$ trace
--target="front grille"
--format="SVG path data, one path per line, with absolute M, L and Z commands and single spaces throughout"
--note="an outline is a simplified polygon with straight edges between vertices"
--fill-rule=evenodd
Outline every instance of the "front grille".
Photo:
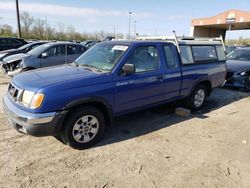
M 10 95 L 13 99 L 15 101 L 20 101 L 20 100 L 23 90 L 20 89 L 15 86 L 11 83 L 10 82 L 8 89 L 8 91 Z

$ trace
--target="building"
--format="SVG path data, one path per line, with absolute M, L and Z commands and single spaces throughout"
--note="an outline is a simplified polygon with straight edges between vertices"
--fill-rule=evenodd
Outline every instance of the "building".
M 232 10 L 227 11 L 212 17 L 195 19 L 192 19 L 192 24 L 191 28 L 190 35 L 196 37 L 219 37 L 221 34 L 225 40 L 226 31 L 229 30 L 243 30 L 250 29 L 250 12 L 237 10 L 236 9 L 232 9 Z

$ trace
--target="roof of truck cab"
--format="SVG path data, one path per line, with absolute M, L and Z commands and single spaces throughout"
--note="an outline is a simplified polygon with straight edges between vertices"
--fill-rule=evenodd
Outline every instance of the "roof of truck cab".
M 109 43 L 122 45 L 126 45 L 130 46 L 128 45 L 139 44 L 148 44 L 153 43 L 151 44 L 160 43 L 173 43 L 173 41 L 169 41 L 155 40 L 156 41 L 150 40 L 114 40 L 112 41 L 101 42 L 103 43 L 107 43 L 105 44 Z
M 166 43 L 170 43 L 175 44 L 175 41 L 169 40 L 129 40 L 131 41 L 127 40 L 113 40 L 115 41 L 111 41 L 103 42 L 104 43 L 109 43 L 122 45 L 126 45 L 141 44 L 150 44 L 150 43 L 154 44 L 158 43 L 159 44 Z M 222 45 L 222 43 L 221 42 L 216 40 L 217 41 L 207 40 L 209 41 L 195 40 L 178 40 L 179 44 L 190 45 Z

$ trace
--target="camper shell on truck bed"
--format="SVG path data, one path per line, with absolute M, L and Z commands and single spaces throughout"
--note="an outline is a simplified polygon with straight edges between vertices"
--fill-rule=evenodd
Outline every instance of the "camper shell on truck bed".
M 97 44 L 83 54 L 71 64 L 22 73 L 14 77 L 11 82 L 7 92 L 3 99 L 3 103 L 6 113 L 11 120 L 15 129 L 21 132 L 36 136 L 47 136 L 51 135 L 55 136 L 67 144 L 74 148 L 86 148 L 96 143 L 102 137 L 105 127 L 111 124 L 112 118 L 120 115 L 129 113 L 161 104 L 181 99 L 185 99 L 187 107 L 193 110 L 197 110 L 203 107 L 207 98 L 211 93 L 214 87 L 221 86 L 224 82 L 226 73 L 225 56 L 222 43 L 217 41 L 203 41 L 179 40 L 178 44 L 172 41 L 144 40 L 137 40 L 135 41 L 118 41 L 102 42 Z

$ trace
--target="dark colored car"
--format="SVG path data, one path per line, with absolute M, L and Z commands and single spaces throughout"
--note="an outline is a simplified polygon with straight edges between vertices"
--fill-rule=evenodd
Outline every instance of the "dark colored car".
M 1 63 L 2 59 L 8 56 L 20 53 L 26 53 L 38 46 L 47 43 L 44 41 L 40 41 L 42 42 L 32 42 L 24 45 L 16 49 L 14 49 L 4 50 L 0 52 L 0 61 Z
M 250 91 L 250 47 L 240 47 L 242 48 L 237 48 L 233 51 L 227 55 L 227 75 L 226 79 L 227 79 L 226 85 L 228 86 L 232 86 L 240 88 L 241 90 Z
M 52 66 L 61 65 L 67 63 L 71 63 L 83 53 L 87 50 L 83 45 L 75 43 L 65 42 L 55 42 L 53 43 L 48 43 L 41 45 L 25 54 L 24 53 L 12 55 L 7 57 L 2 60 L 2 68 L 9 76 L 13 76 L 21 72 L 22 72 L 34 69 Z
M 36 136 L 46 136 L 51 135 L 55 136 L 60 140 L 74 148 L 87 148 L 94 144 L 102 137 L 105 127 L 110 125 L 113 117 L 147 108 L 172 101 L 186 99 L 186 103 L 189 108 L 193 110 L 198 110 L 203 107 L 214 88 L 220 86 L 224 83 L 226 72 L 226 57 L 221 43 L 217 41 L 196 41 L 180 40 L 179 43 L 181 53 L 178 53 L 177 47 L 173 42 L 159 41 L 114 41 L 98 43 L 83 54 L 71 64 L 21 73 L 12 79 L 7 92 L 3 99 L 4 110 L 13 123 L 14 128 L 21 132 Z
M 87 41 L 85 41 L 81 43 L 83 45 L 88 49 L 95 45 L 95 44 L 100 42 L 102 41 L 89 40 Z
M 0 51 L 5 50 L 18 48 L 28 43 L 29 42 L 27 42 L 23 39 L 18 38 L 4 37 L 0 37 Z

